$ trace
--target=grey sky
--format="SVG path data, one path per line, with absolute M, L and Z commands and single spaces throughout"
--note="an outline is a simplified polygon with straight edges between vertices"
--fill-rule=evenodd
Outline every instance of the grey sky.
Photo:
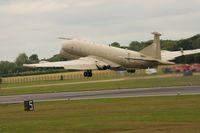
M 57 39 L 61 36 L 82 38 L 93 41 L 97 43 L 108 44 L 117 41 L 124 45 L 128 45 L 132 40 L 141 41 L 145 41 L 153 38 L 149 33 L 153 31 L 158 31 L 163 34 L 162 39 L 177 39 L 186 38 L 199 33 L 200 31 L 200 0 L 0 0 L 0 60 L 5 60 L 14 61 L 18 54 L 24 52 L 29 55 L 34 53 L 38 54 L 40 58 L 46 58 L 58 53 L 61 47 L 62 40 Z

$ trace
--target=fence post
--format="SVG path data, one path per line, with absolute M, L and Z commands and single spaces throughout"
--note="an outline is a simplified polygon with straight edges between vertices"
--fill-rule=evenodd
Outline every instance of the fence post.
M 2 83 L 2 78 L 0 76 L 0 91 L 2 87 L 1 85 Z

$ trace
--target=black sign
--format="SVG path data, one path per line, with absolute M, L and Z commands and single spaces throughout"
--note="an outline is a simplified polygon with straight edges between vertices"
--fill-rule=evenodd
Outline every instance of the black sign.
M 27 111 L 34 111 L 34 101 L 32 100 L 27 100 L 29 101 L 24 101 L 24 110 Z

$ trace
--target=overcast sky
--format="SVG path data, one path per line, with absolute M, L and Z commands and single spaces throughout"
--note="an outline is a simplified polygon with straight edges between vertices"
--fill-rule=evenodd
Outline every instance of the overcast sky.
M 28 55 L 34 54 L 38 54 L 40 58 L 47 58 L 59 52 L 62 44 L 62 40 L 59 40 L 58 37 L 70 37 L 87 39 L 101 44 L 108 44 L 116 41 L 124 45 L 128 45 L 132 41 L 144 41 L 152 39 L 151 31 L 158 31 L 163 34 L 162 39 L 180 39 L 189 37 L 200 33 L 200 0 L 0 0 L 0 61 L 5 60 L 14 61 L 17 55 L 24 52 Z

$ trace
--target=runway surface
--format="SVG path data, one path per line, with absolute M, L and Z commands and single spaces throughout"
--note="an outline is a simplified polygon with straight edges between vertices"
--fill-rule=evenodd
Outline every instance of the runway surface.
M 172 87 L 166 87 L 146 88 L 141 88 L 127 89 L 109 90 L 91 91 L 71 92 L 52 93 L 34 94 L 19 95 L 5 96 L 0 96 L 0 104 L 7 103 L 20 103 L 26 100 L 45 101 L 67 100 L 71 100 L 90 99 L 111 98 L 131 97 L 137 97 L 152 96 L 156 96 L 175 95 L 189 95 L 200 94 L 200 86 L 176 86 Z

